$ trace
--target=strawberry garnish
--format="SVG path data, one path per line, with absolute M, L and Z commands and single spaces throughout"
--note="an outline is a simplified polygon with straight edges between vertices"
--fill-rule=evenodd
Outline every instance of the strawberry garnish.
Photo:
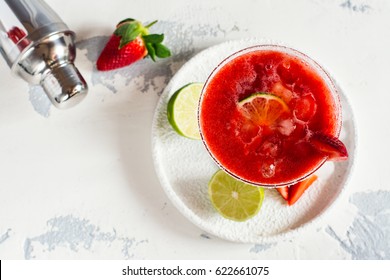
M 304 180 L 294 184 L 289 187 L 288 197 L 287 202 L 290 206 L 294 204 L 302 195 L 312 184 L 317 178 L 317 175 L 314 174 Z
M 124 67 L 148 56 L 154 61 L 158 58 L 165 58 L 171 55 L 170 50 L 162 43 L 164 39 L 164 34 L 149 34 L 149 28 L 157 22 L 157 20 L 145 26 L 139 21 L 132 19 L 127 19 L 118 23 L 116 28 L 99 57 L 97 61 L 97 69 L 101 71 L 106 71 Z
M 294 204 L 302 195 L 309 186 L 317 179 L 317 175 L 313 174 L 308 178 L 304 180 L 294 184 L 290 186 L 279 187 L 275 189 L 279 192 L 279 193 L 287 202 L 290 206 Z
M 328 160 L 335 161 L 342 161 L 348 159 L 348 153 L 346 148 L 342 141 L 335 137 L 321 133 L 316 132 L 311 135 L 309 142 L 312 146 L 318 151 L 326 156 L 327 156 Z
M 288 200 L 289 192 L 289 187 L 287 186 L 283 186 L 285 187 L 280 187 L 276 188 L 276 189 L 285 200 Z

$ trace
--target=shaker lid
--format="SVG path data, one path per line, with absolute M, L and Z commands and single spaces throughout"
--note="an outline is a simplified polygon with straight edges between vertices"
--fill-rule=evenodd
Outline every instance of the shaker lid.
M 69 62 L 55 67 L 50 70 L 47 74 L 45 78 L 41 81 L 41 85 L 49 98 L 56 108 L 65 109 L 72 107 L 77 104 L 84 99 L 87 93 L 88 89 L 87 83 L 85 81 L 78 70 L 73 63 Z

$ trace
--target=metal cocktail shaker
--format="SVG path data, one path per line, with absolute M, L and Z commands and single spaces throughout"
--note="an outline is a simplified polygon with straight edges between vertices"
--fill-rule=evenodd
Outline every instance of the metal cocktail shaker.
M 68 108 L 78 103 L 85 97 L 88 90 L 86 82 L 74 64 L 76 52 L 74 40 L 75 40 L 75 35 L 53 10 L 42 0 L 0 0 L 0 51 L 13 72 L 22 78 L 30 84 L 41 85 L 49 98 L 54 105 L 59 108 Z

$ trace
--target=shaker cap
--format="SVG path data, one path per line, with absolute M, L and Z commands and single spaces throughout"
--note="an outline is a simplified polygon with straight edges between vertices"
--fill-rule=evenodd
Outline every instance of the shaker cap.
M 82 76 L 78 70 L 72 62 L 69 62 L 52 68 L 41 81 L 41 85 L 54 106 L 60 109 L 66 109 L 72 107 L 80 102 L 84 99 L 87 94 L 88 88 L 87 84 Z

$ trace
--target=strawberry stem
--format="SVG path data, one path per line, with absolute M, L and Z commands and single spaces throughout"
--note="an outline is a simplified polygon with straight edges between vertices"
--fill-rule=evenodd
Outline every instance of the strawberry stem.
M 156 20 L 152 22 L 145 26 L 145 28 L 149 28 L 154 25 L 154 24 L 158 22 L 158 20 Z

